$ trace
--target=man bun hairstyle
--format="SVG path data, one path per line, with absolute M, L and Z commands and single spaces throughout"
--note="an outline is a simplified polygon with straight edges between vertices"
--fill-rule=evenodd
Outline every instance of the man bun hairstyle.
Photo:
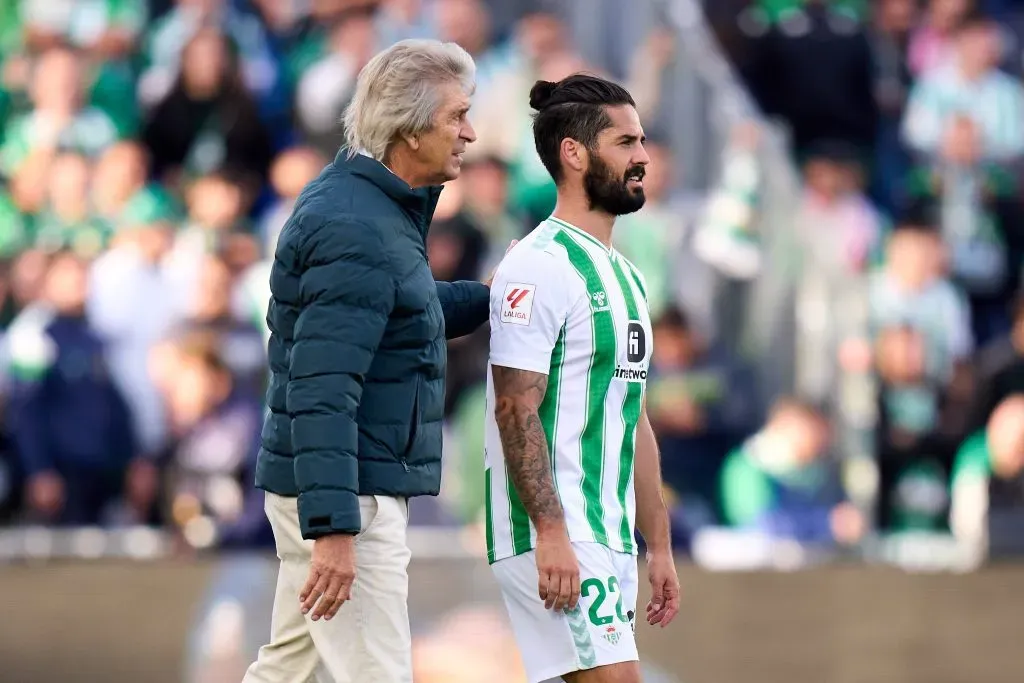
M 543 110 L 551 99 L 557 84 L 549 81 L 538 80 L 534 85 L 530 92 L 530 97 L 529 101 L 531 108 L 537 111 Z
M 627 90 L 614 82 L 590 74 L 574 74 L 556 83 L 540 80 L 535 83 L 530 92 L 530 106 L 537 112 L 534 116 L 533 127 L 535 144 L 539 157 L 556 184 L 561 182 L 563 175 L 560 159 L 560 148 L 562 140 L 569 138 L 577 141 L 589 150 L 594 150 L 599 134 L 611 125 L 611 120 L 604 107 L 627 105 L 635 107 L 635 102 Z

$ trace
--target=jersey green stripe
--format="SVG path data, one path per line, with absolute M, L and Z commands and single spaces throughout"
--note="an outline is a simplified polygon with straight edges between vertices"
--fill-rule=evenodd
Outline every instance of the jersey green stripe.
M 637 288 L 645 301 L 647 300 L 647 293 L 642 280 L 639 270 L 629 261 L 620 255 L 619 256 L 627 266 L 633 279 L 637 286 Z
M 485 532 L 488 563 L 493 563 L 495 560 L 494 535 L 493 522 L 491 486 L 491 468 L 485 468 Z
M 512 543 L 514 555 L 519 555 L 532 549 L 529 517 L 517 492 L 506 464 L 506 484 L 509 500 Z
M 623 512 L 623 516 L 620 527 L 620 535 L 624 551 L 632 553 L 634 539 L 626 511 L 626 495 L 633 472 L 635 453 L 635 433 L 642 407 L 643 385 L 638 382 L 628 382 L 624 401 L 622 407 L 622 419 L 624 427 L 624 433 L 619 456 L 619 474 L 617 484 L 617 499 Z M 612 265 L 624 296 L 630 321 L 640 322 L 640 313 L 628 280 L 617 260 L 613 258 Z
M 571 264 L 585 281 L 589 297 L 593 297 L 600 292 L 605 295 L 598 300 L 605 302 L 603 307 L 593 298 L 588 302 L 591 306 L 592 337 L 592 351 L 588 376 L 586 416 L 581 437 L 581 468 L 583 472 L 582 491 L 585 507 L 585 515 L 597 542 L 608 546 L 608 540 L 604 524 L 604 507 L 602 499 L 602 483 L 604 472 L 605 404 L 608 391 L 615 369 L 616 343 L 612 313 L 607 306 L 607 290 L 589 253 L 563 230 L 554 239 L 566 249 Z
M 552 477 L 557 493 L 558 487 L 556 472 L 556 448 L 558 409 L 560 396 L 562 367 L 564 361 L 565 345 L 565 327 L 563 323 L 552 352 L 547 387 L 544 398 L 538 412 L 548 446 Z

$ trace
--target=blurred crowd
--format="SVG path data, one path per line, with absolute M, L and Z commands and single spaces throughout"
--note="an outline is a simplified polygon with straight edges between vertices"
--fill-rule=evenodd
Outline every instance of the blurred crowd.
M 874 530 L 936 532 L 987 543 L 994 520 L 1024 537 L 1024 299 L 1018 298 L 1024 261 L 1024 208 L 1019 161 L 1024 153 L 1024 2 L 952 0 L 730 0 L 707 8 L 721 42 L 766 117 L 785 123 L 803 185 L 790 222 L 793 243 L 785 264 L 766 253 L 757 231 L 764 170 L 758 160 L 764 129 L 752 120 L 730 129 L 710 188 L 685 190 L 666 131 L 663 89 L 678 54 L 671 32 L 656 25 L 617 74 L 634 95 L 650 141 L 646 207 L 617 223 L 615 244 L 646 276 L 657 338 L 647 406 L 661 442 L 664 474 L 681 551 L 703 528 L 728 527 L 829 547 L 855 544 Z M 533 147 L 527 94 L 533 81 L 602 70 L 584 58 L 562 18 L 536 4 L 499 26 L 486 0 L 19 0 L 0 4 L 0 377 L 0 524 L 73 527 L 147 524 L 170 530 L 182 548 L 262 547 L 272 542 L 253 475 L 263 411 L 268 273 L 277 236 L 301 190 L 333 158 L 343 138 L 339 120 L 359 70 L 376 51 L 404 37 L 433 37 L 460 42 L 479 65 L 472 117 L 480 139 L 468 149 L 462 177 L 443 192 L 428 240 L 429 263 L 438 280 L 485 279 L 510 241 L 530 230 L 554 208 L 554 188 Z M 816 343 L 800 351 L 800 362 L 820 368 L 808 391 L 764 400 L 755 365 L 721 327 L 721 297 L 753 283 L 766 267 L 798 272 L 799 318 Z M 445 477 L 441 498 L 413 501 L 414 524 L 481 524 L 486 329 L 449 345 Z
M 771 535 L 850 545 L 874 529 L 891 534 L 938 534 L 994 551 L 1020 550 L 1024 527 L 1024 308 L 1021 292 L 1024 243 L 1021 162 L 1024 151 L 1024 3 L 1013 0 L 764 0 L 735 4 L 733 15 L 716 19 L 723 42 L 762 112 L 786 126 L 792 158 L 802 172 L 802 192 L 796 203 L 791 234 L 796 263 L 797 323 L 804 332 L 796 363 L 803 368 L 800 397 L 785 397 L 771 406 L 766 425 L 727 456 L 719 476 L 719 510 L 728 524 L 764 530 Z

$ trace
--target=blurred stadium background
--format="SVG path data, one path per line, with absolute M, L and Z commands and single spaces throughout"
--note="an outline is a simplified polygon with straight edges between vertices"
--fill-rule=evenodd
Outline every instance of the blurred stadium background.
M 1024 1 L 1010 0 L 5 0 L 0 3 L 0 400 L 0 680 L 21 682 L 143 680 L 153 683 L 237 682 L 267 632 L 276 567 L 260 495 L 251 485 L 263 401 L 266 281 L 275 238 L 298 192 L 336 152 L 342 137 L 337 123 L 358 70 L 375 51 L 408 36 L 458 41 L 478 59 L 479 83 L 472 115 L 479 134 L 462 177 L 444 192 L 427 245 L 437 279 L 485 278 L 508 243 L 548 215 L 554 191 L 532 148 L 526 92 L 532 82 L 589 69 L 628 84 L 645 121 L 652 156 L 647 207 L 619 222 L 615 239 L 649 281 L 658 344 L 648 400 L 661 444 L 685 596 L 677 625 L 662 633 L 638 629 L 648 683 L 741 683 L 803 680 L 1007 683 L 1024 679 L 1020 640 L 1024 586 L 1024 185 Z M 413 502 L 412 608 L 417 683 L 520 683 L 522 672 L 482 550 L 482 397 L 487 332 L 451 344 L 443 495 Z

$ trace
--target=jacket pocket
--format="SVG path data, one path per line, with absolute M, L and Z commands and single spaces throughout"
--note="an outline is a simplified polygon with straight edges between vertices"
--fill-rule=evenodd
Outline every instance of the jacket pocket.
M 415 374 L 413 384 L 413 401 L 411 414 L 409 419 L 408 436 L 406 447 L 399 457 L 403 465 L 408 469 L 407 462 L 409 456 L 415 447 L 415 443 L 421 422 L 421 409 L 420 394 L 422 379 L 420 375 Z

